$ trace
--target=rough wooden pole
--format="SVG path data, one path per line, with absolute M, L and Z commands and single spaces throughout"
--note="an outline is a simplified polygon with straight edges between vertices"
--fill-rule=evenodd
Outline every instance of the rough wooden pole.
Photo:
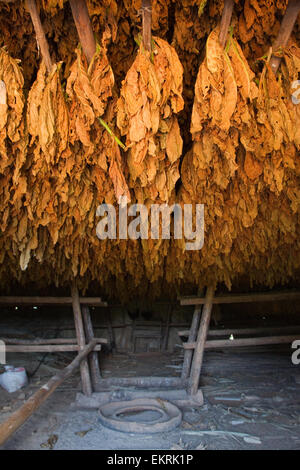
M 28 10 L 30 14 L 36 35 L 36 39 L 41 52 L 42 57 L 44 61 L 48 72 L 50 72 L 52 68 L 52 63 L 49 51 L 48 43 L 44 32 L 42 24 L 40 19 L 35 0 L 26 0 L 26 5 Z
M 90 367 L 91 376 L 94 392 L 101 381 L 101 377 L 99 361 L 97 352 L 90 352 L 88 359 Z M 86 338 L 88 342 L 92 341 L 94 338 L 94 334 L 90 311 L 88 306 L 82 306 L 82 312 L 85 329 L 86 334 Z
M 197 332 L 199 325 L 200 318 L 202 307 L 203 306 L 196 306 L 193 315 L 191 327 L 189 332 L 188 343 L 193 342 L 196 340 Z M 189 375 L 190 371 L 191 363 L 193 355 L 193 351 L 191 350 L 186 350 L 184 354 L 184 359 L 182 371 L 181 376 L 182 379 L 187 379 Z M 198 292 L 198 295 L 200 295 L 200 292 Z
M 276 56 L 276 52 L 281 48 L 285 48 L 291 35 L 293 29 L 299 13 L 300 11 L 300 0 L 289 0 L 289 2 L 283 19 L 281 25 L 278 35 L 273 45 L 273 49 L 274 53 L 271 58 L 270 65 L 275 75 L 277 72 L 281 61 L 281 57 Z
M 215 287 L 209 286 L 206 293 L 206 301 L 202 313 L 198 335 L 192 363 L 190 376 L 187 390 L 190 395 L 195 395 L 198 390 L 199 382 L 201 371 L 203 359 L 203 353 L 210 321 L 213 302 L 213 298 L 215 290 Z
M 86 2 L 85 0 L 69 0 L 74 20 L 77 30 L 82 48 L 85 55 L 87 59 L 88 63 L 90 63 L 96 51 L 96 42 L 94 36 Z
M 166 325 L 166 327 L 163 340 L 163 344 L 162 349 L 167 352 L 168 346 L 169 333 L 170 327 L 171 319 L 173 311 L 173 305 L 171 304 L 169 308 L 168 313 Z
M 84 329 L 81 311 L 78 290 L 76 286 L 75 281 L 72 285 L 72 301 L 76 333 L 78 345 L 82 351 L 85 347 L 85 338 Z M 88 363 L 87 359 L 84 359 L 81 364 L 80 367 L 81 376 L 83 393 L 88 396 L 92 394 L 92 389 L 91 380 L 90 376 Z
M 224 46 L 225 48 L 229 28 L 230 26 L 233 10 L 234 4 L 234 0 L 224 0 L 224 6 L 221 20 L 219 38 L 220 43 L 224 49 Z
M 0 446 L 2 446 L 11 435 L 21 427 L 24 423 L 33 413 L 36 409 L 40 407 L 45 400 L 52 394 L 59 385 L 71 375 L 86 357 L 94 348 L 96 345 L 96 340 L 89 343 L 76 357 L 68 366 L 54 376 L 24 403 L 24 405 L 15 412 L 4 422 L 0 426 Z
M 142 20 L 143 40 L 143 44 L 145 48 L 147 51 L 151 51 L 151 40 L 152 18 L 152 4 L 151 0 L 143 0 L 142 3 Z

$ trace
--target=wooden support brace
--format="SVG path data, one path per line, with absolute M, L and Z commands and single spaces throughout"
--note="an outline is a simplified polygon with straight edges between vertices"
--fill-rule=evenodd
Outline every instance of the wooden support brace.
M 94 36 L 86 2 L 85 0 L 69 0 L 74 20 L 80 41 L 83 51 L 87 59 L 88 63 L 90 63 L 96 51 L 96 42 Z
M 200 325 L 192 362 L 191 369 L 187 390 L 190 395 L 194 395 L 197 393 L 198 389 L 202 365 L 204 348 L 210 321 L 213 302 L 213 298 L 215 290 L 215 287 L 209 286 L 206 293 L 206 299 L 204 307 L 201 316 Z
M 283 19 L 281 25 L 278 35 L 273 45 L 273 54 L 270 61 L 270 65 L 275 75 L 276 74 L 280 65 L 281 60 L 281 56 L 276 56 L 277 51 L 286 47 L 292 32 L 300 10 L 300 0 L 289 0 L 289 2 Z
M 50 56 L 48 44 L 38 12 L 35 0 L 26 0 L 26 5 L 31 17 L 35 32 L 38 45 L 41 51 L 41 54 L 46 66 L 48 73 L 52 70 L 52 61 Z
M 101 377 L 99 361 L 97 352 L 91 352 L 88 357 L 90 368 L 93 389 L 96 390 L 96 387 L 101 383 Z M 88 342 L 92 341 L 94 338 L 94 334 L 90 311 L 88 306 L 82 306 L 82 312 L 85 329 L 86 334 L 86 338 Z
M 94 348 L 96 344 L 96 340 L 89 343 L 76 357 L 69 365 L 54 376 L 44 385 L 25 402 L 23 406 L 16 411 L 4 422 L 0 426 L 0 446 L 2 446 L 13 433 L 29 418 L 56 389 L 60 384 L 70 376 L 79 366 L 86 357 Z
M 163 340 L 163 344 L 162 349 L 165 351 L 167 351 L 168 347 L 168 343 L 170 326 L 173 309 L 173 305 L 171 304 L 169 308 L 168 313 L 166 327 Z
M 72 305 L 72 297 L 51 297 L 29 296 L 0 296 L 0 305 L 26 305 L 30 306 L 53 305 Z M 107 303 L 103 301 L 100 297 L 79 297 L 80 304 L 92 306 L 106 307 Z
M 143 0 L 142 3 L 142 19 L 143 39 L 143 43 L 144 47 L 147 51 L 151 51 L 151 40 L 152 18 L 152 4 L 151 0 Z
M 221 22 L 220 27 L 219 40 L 222 47 L 225 48 L 228 32 L 230 25 L 233 12 L 234 2 L 234 0 L 224 0 L 224 6 L 222 14 Z
M 188 342 L 190 343 L 195 341 L 197 336 L 197 332 L 199 325 L 200 318 L 202 307 L 200 306 L 196 306 L 194 311 L 193 316 L 191 327 L 191 328 L 188 335 Z M 184 354 L 184 359 L 182 371 L 181 376 L 182 379 L 187 379 L 189 375 L 193 353 L 194 352 L 190 350 L 186 350 Z M 200 294 L 199 290 L 197 294 Z
M 14 338 L 6 338 L 0 337 L 0 338 L 6 345 L 10 344 L 11 345 L 56 345 L 60 344 L 62 345 L 75 344 L 77 347 L 77 339 L 75 338 L 64 338 L 44 339 L 36 338 L 31 340 Z M 97 344 L 107 344 L 108 342 L 109 341 L 105 338 L 92 338 L 97 340 Z
M 260 293 L 238 294 L 227 295 L 217 296 L 213 298 L 213 304 L 221 304 L 244 303 L 260 302 L 279 301 L 287 300 L 290 301 L 300 299 L 300 291 L 290 291 L 286 292 L 276 292 Z M 193 305 L 201 305 L 206 303 L 206 299 L 197 297 L 183 297 L 180 299 L 180 303 L 182 306 Z
M 85 347 L 85 337 L 82 317 L 79 299 L 78 289 L 77 288 L 75 282 L 72 285 L 72 298 L 74 318 L 77 339 L 80 350 L 83 350 Z M 80 368 L 82 384 L 83 393 L 88 396 L 92 394 L 92 386 L 91 381 L 87 359 L 84 359 L 81 363 Z
M 295 335 L 283 336 L 276 336 L 249 338 L 243 338 L 231 340 L 209 340 L 205 342 L 204 349 L 212 349 L 230 347 L 234 347 L 255 346 L 259 345 L 282 344 L 288 344 L 293 342 L 294 340 L 299 339 L 299 336 Z M 183 345 L 184 349 L 189 350 L 196 349 L 198 343 L 194 342 L 192 343 L 184 343 Z

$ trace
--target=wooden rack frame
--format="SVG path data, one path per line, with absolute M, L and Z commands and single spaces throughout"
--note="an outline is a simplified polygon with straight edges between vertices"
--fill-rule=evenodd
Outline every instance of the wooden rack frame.
M 277 344 L 286 344 L 291 343 L 298 338 L 296 334 L 259 337 L 241 338 L 232 340 L 228 339 L 207 340 L 208 336 L 213 334 L 221 336 L 228 334 L 266 334 L 267 332 L 278 333 L 287 332 L 297 328 L 299 332 L 298 339 L 300 334 L 300 326 L 292 327 L 265 329 L 266 328 L 254 329 L 212 330 L 209 333 L 209 325 L 211 316 L 212 304 L 218 304 L 260 302 L 290 300 L 300 299 L 300 291 L 295 291 L 243 294 L 224 295 L 214 297 L 214 291 L 212 287 L 207 288 L 206 297 L 182 297 L 180 301 L 181 305 L 196 305 L 190 330 L 187 330 L 178 332 L 179 336 L 188 336 L 188 341 L 182 344 L 185 350 L 184 359 L 184 364 L 182 372 L 182 380 L 188 380 L 187 390 L 193 396 L 198 389 L 203 359 L 204 350 L 229 347 L 238 347 Z M 201 316 L 201 305 L 204 305 Z M 200 322 L 199 330 L 197 329 Z
M 107 303 L 102 301 L 102 299 L 97 297 L 79 297 L 78 290 L 74 282 L 71 289 L 72 295 L 69 297 L 39 297 L 35 296 L 29 297 L 19 297 L 15 296 L 7 297 L 0 297 L 0 305 L 48 305 L 52 306 L 63 305 L 69 305 L 73 307 L 74 321 L 76 333 L 76 338 L 41 339 L 37 338 L 32 340 L 28 340 L 11 338 L 0 338 L 6 343 L 6 352 L 18 352 L 22 353 L 33 352 L 47 352 L 51 353 L 58 352 L 82 352 L 85 348 L 87 343 L 96 341 L 96 345 L 91 353 L 81 361 L 80 367 L 82 386 L 82 390 L 85 395 L 91 395 L 92 391 L 96 389 L 101 380 L 101 376 L 98 358 L 98 353 L 101 349 L 101 345 L 109 342 L 104 338 L 95 338 L 89 308 L 89 306 L 107 307 Z

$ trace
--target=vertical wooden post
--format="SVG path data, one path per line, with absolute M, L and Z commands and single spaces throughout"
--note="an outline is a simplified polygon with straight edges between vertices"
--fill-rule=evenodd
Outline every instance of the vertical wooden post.
M 111 346 L 111 349 L 114 350 L 116 349 L 115 337 L 114 332 L 112 325 L 111 318 L 111 309 L 109 308 L 105 310 L 105 315 L 108 331 L 109 342 Z
M 48 43 L 43 29 L 37 8 L 35 0 L 26 0 L 26 5 L 31 17 L 35 32 L 38 45 L 41 51 L 41 54 L 46 66 L 48 73 L 52 70 L 52 63 L 49 51 Z
M 219 41 L 223 48 L 225 47 L 229 28 L 231 21 L 233 10 L 234 4 L 234 0 L 224 0 L 224 6 L 222 14 L 221 22 L 220 26 Z
M 96 51 L 96 42 L 94 36 L 86 2 L 85 0 L 69 0 L 74 20 L 82 47 L 84 53 L 87 59 L 88 63 L 90 63 Z
M 80 349 L 79 348 L 79 352 L 85 348 L 85 337 L 82 317 L 79 298 L 78 290 L 75 281 L 72 285 L 71 296 L 72 294 L 72 302 L 74 317 L 75 326 L 78 345 Z M 84 394 L 88 396 L 92 394 L 92 388 L 91 381 L 87 359 L 84 359 L 81 363 L 80 368 L 82 384 L 82 389 Z
M 90 368 L 92 383 L 94 391 L 96 391 L 98 385 L 100 385 L 101 379 L 100 367 L 99 363 L 98 354 L 96 351 L 90 353 L 88 357 Z M 85 330 L 86 335 L 86 339 L 88 343 L 94 339 L 94 334 L 92 322 L 89 307 L 83 304 L 82 309 L 82 313 Z
M 151 40 L 152 18 L 152 4 L 151 0 L 143 0 L 142 3 L 142 20 L 143 40 L 143 44 L 145 48 L 147 51 L 151 51 Z
M 273 45 L 273 50 L 275 54 L 278 49 L 286 47 L 291 34 L 300 11 L 300 0 L 289 0 L 289 2 L 283 19 L 281 25 L 278 35 Z M 275 56 L 277 55 L 272 55 L 270 62 L 270 65 L 275 75 L 277 72 L 281 61 L 281 57 Z
M 167 351 L 168 347 L 168 342 L 170 325 L 173 309 L 173 305 L 171 304 L 169 308 L 167 319 L 166 328 L 163 341 L 163 350 L 166 351 Z
M 189 381 L 187 390 L 190 395 L 194 395 L 197 393 L 198 389 L 202 365 L 204 348 L 210 321 L 215 287 L 209 286 L 206 293 L 206 298 L 202 313 L 198 335 L 196 345 L 194 352 L 193 359 Z
M 202 306 L 198 305 L 200 306 L 196 306 L 194 311 L 193 316 L 192 322 L 189 334 L 188 343 L 195 342 L 197 335 L 197 331 L 199 326 L 199 322 L 202 308 Z M 181 376 L 182 379 L 187 379 L 189 375 L 190 371 L 191 363 L 193 355 L 193 350 L 185 350 L 184 355 L 184 359 L 182 371 Z

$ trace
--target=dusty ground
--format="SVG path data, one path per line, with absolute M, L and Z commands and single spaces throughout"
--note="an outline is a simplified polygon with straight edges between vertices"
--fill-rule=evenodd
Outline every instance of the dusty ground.
M 188 408 L 183 410 L 183 420 L 181 426 L 174 431 L 165 434 L 143 435 L 139 436 L 113 431 L 105 428 L 98 422 L 97 409 L 89 408 L 81 408 L 75 405 L 76 394 L 80 389 L 80 374 L 75 375 L 62 385 L 5 445 L 3 449 L 154 449 L 249 449 L 300 449 L 300 366 L 293 365 L 289 348 L 273 348 L 250 351 L 206 352 L 201 384 L 204 395 L 204 406 L 198 409 Z M 0 390 L 0 421 L 2 422 L 57 370 L 70 362 L 73 354 L 61 353 L 56 355 L 8 355 L 8 362 L 17 365 L 24 365 L 30 375 L 35 371 L 27 387 L 13 394 Z M 179 375 L 182 358 L 179 354 L 172 354 L 141 356 L 119 355 L 101 356 L 103 376 Z

